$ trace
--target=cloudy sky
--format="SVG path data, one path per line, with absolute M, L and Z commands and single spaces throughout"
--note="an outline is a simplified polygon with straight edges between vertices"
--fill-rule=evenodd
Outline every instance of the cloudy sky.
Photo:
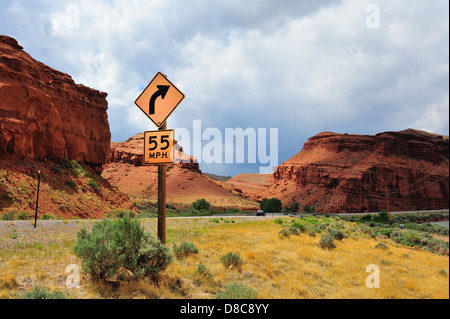
M 278 128 L 277 156 L 279 164 L 296 154 L 310 137 L 323 131 L 344 133 L 369 134 L 413 128 L 449 135 L 449 2 L 445 0 L 341 0 L 246 0 L 209 0 L 122 0 L 57 1 L 43 0 L 0 0 L 0 33 L 14 37 L 36 59 L 56 69 L 72 75 L 75 81 L 108 93 L 109 108 L 108 112 L 113 141 L 123 141 L 136 134 L 156 128 L 133 103 L 158 70 L 164 73 L 187 97 L 168 120 L 168 128 L 184 128 L 192 133 L 194 120 L 201 121 L 202 129 L 216 128 L 225 135 L 226 128 L 267 128 L 267 142 L 270 128 Z M 224 175 L 234 175 L 244 172 L 258 172 L 262 163 L 237 164 L 201 163 L 202 171 Z

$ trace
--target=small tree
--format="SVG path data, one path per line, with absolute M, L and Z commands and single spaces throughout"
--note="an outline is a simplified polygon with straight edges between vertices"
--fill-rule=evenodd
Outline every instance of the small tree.
M 203 198 L 198 200 L 194 202 L 193 201 L 192 207 L 197 210 L 209 210 L 211 206 L 210 203 Z
M 305 213 L 309 213 L 311 214 L 315 213 L 315 209 L 314 206 L 305 206 L 304 209 Z
M 266 212 L 281 212 L 282 206 L 282 201 L 277 198 L 269 198 L 271 199 L 264 198 L 260 203 L 260 208 Z
M 289 208 L 289 211 L 292 213 L 297 213 L 299 211 L 300 205 L 298 202 L 295 202 L 291 204 Z

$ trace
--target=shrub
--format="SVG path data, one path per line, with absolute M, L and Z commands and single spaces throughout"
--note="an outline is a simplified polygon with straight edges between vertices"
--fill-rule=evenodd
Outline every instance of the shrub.
M 289 211 L 292 213 L 297 213 L 299 211 L 300 205 L 298 202 L 295 202 L 291 204 L 289 208 Z
M 300 232 L 304 232 L 306 231 L 306 227 L 301 223 L 297 222 L 294 222 L 291 226 L 300 230 Z
M 94 225 L 91 232 L 87 232 L 84 228 L 77 234 L 77 241 L 74 251 L 77 256 L 82 259 L 82 268 L 84 272 L 90 273 L 95 280 L 101 280 L 110 278 L 114 276 L 121 267 L 132 272 L 135 277 L 141 277 L 149 275 L 157 275 L 160 271 L 165 269 L 172 260 L 172 253 L 166 246 L 162 245 L 159 239 L 153 238 L 150 233 L 145 232 L 138 219 L 132 219 L 126 214 L 123 219 L 119 219 L 116 223 L 106 219 Z
M 203 198 L 192 203 L 192 207 L 197 210 L 209 210 L 211 206 L 210 203 Z
M 361 217 L 360 217 L 359 221 L 364 222 L 368 222 L 372 220 L 372 216 L 369 214 L 367 214 L 365 215 Z
M 40 218 L 43 220 L 54 220 L 55 218 L 55 216 L 48 214 L 42 214 L 44 215 Z
M 334 243 L 334 238 L 332 235 L 328 234 L 323 234 L 325 235 L 322 235 L 320 240 L 318 244 L 320 248 L 324 249 L 328 249 L 330 250 L 336 248 L 335 244 Z
M 128 217 L 133 218 L 137 215 L 136 214 L 133 210 L 120 209 L 116 209 L 114 212 L 114 216 L 118 218 L 123 218 L 125 216 L 130 216 Z
M 69 166 L 72 171 L 75 175 L 80 175 L 84 176 L 85 172 L 84 168 L 75 160 L 71 160 L 69 163 Z
M 258 292 L 241 283 L 232 283 L 225 288 L 225 291 L 223 291 L 218 294 L 217 293 L 216 299 L 256 299 L 258 295 Z
M 20 299 L 67 299 L 68 295 L 58 291 L 52 292 L 50 292 L 47 288 L 43 287 L 42 289 L 39 285 L 36 285 L 32 291 L 24 293 L 23 296 L 19 296 Z
M 440 269 L 438 273 L 439 273 L 439 275 L 446 277 L 447 277 L 447 273 L 444 269 Z
M 313 237 L 317 236 L 316 235 L 316 233 L 314 229 L 312 228 L 308 228 L 306 232 L 308 236 Z
M 199 251 L 197 247 L 192 243 L 186 242 L 182 242 L 178 247 L 174 242 L 173 245 L 174 245 L 173 249 L 175 256 L 179 259 L 186 257 L 191 254 L 198 254 Z
M 6 221 L 7 220 L 13 220 L 14 218 L 14 213 L 12 212 L 8 212 L 2 215 L 2 220 Z
M 22 220 L 29 220 L 31 218 L 31 214 L 29 212 L 24 211 L 20 212 L 17 216 L 17 219 Z
M 307 213 L 313 214 L 315 213 L 315 209 L 314 206 L 305 206 L 304 208 L 304 212 Z
M 284 222 L 282 218 L 276 218 L 274 221 L 275 225 L 276 224 L 282 225 L 283 223 Z
M 377 249 L 388 250 L 389 248 L 388 246 L 381 242 L 380 242 L 374 247 Z
M 240 255 L 235 253 L 229 252 L 229 253 L 221 257 L 220 260 L 224 265 L 227 268 L 235 268 L 240 269 L 240 268 L 244 262 Z
M 374 216 L 373 219 L 373 221 L 383 223 L 387 223 L 389 218 L 389 216 L 387 210 L 382 210 L 379 214 Z
M 99 187 L 96 181 L 94 181 L 96 180 L 92 178 L 88 180 L 87 185 L 93 189 L 94 191 L 98 191 L 99 189 Z
M 289 237 L 291 235 L 300 235 L 300 233 L 298 229 L 293 227 L 288 228 L 284 228 L 279 232 L 279 236 L 280 238 Z
M 205 266 L 203 264 L 199 264 L 197 270 L 196 269 L 195 274 L 206 279 L 211 279 L 213 276 L 209 269 Z
M 337 240 L 341 240 L 345 237 L 343 233 L 342 232 L 342 231 L 330 228 L 327 229 L 327 230 L 330 235 L 335 239 Z
M 77 185 L 76 184 L 73 180 L 69 179 L 70 180 L 66 180 L 65 183 L 67 186 L 73 189 L 77 189 Z
M 260 209 L 265 211 L 266 212 L 270 212 L 277 213 L 281 212 L 282 206 L 282 201 L 277 198 L 271 198 L 269 199 L 265 198 L 260 201 Z

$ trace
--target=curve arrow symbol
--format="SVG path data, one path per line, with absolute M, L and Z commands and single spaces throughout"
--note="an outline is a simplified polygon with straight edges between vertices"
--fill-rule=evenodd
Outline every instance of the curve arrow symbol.
M 158 89 L 153 95 L 150 100 L 149 105 L 149 113 L 150 115 L 154 115 L 155 113 L 155 103 L 159 96 L 160 98 L 164 100 L 165 97 L 170 87 L 171 86 L 158 85 L 157 87 Z

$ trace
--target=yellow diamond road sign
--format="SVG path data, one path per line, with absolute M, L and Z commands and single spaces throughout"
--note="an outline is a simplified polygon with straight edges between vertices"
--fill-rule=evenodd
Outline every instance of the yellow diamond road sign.
M 173 112 L 185 97 L 186 96 L 168 80 L 166 76 L 159 72 L 137 99 L 135 103 L 149 118 L 159 128 L 165 123 L 167 119 Z

